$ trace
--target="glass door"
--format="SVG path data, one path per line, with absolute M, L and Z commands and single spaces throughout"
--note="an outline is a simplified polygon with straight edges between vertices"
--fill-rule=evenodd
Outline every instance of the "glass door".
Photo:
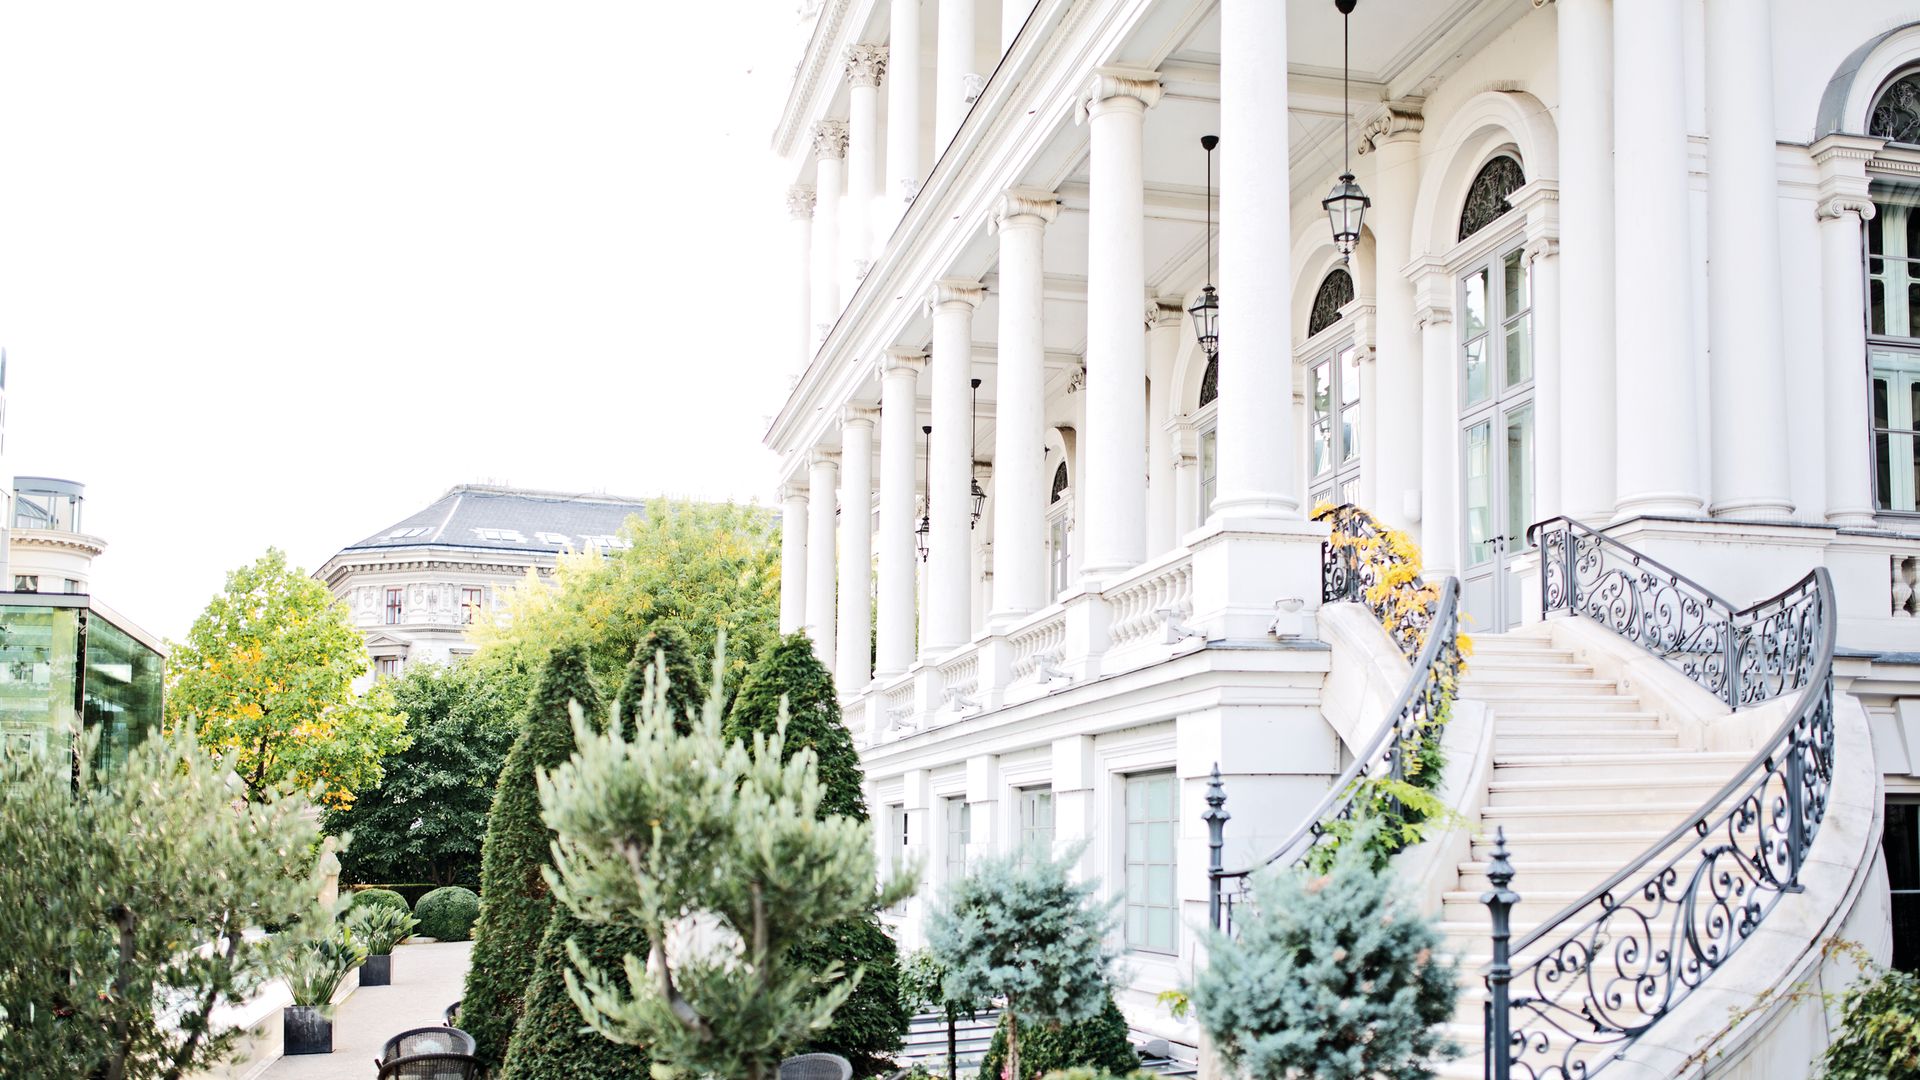
M 1462 602 L 1472 627 L 1483 632 L 1501 632 L 1518 623 L 1521 597 L 1509 561 L 1526 547 L 1525 533 L 1533 518 L 1535 429 L 1530 314 L 1530 273 L 1523 250 L 1516 244 L 1466 273 L 1461 282 L 1461 335 L 1463 551 Z
M 1360 360 L 1357 348 L 1350 342 L 1337 346 L 1309 362 L 1309 423 L 1310 427 L 1309 490 L 1309 511 L 1325 504 L 1337 505 L 1355 501 L 1362 464 L 1360 450 Z

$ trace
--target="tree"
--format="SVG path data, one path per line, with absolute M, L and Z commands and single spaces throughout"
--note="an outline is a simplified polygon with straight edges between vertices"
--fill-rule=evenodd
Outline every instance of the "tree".
M 80 1077 L 163 1080 L 198 1074 L 226 1056 L 240 1032 L 212 1030 L 209 1014 L 238 1004 L 272 977 L 275 945 L 247 932 L 313 914 L 319 887 L 320 839 L 304 794 L 248 800 L 244 781 L 200 744 L 190 726 L 170 737 L 152 737 L 130 748 L 124 764 L 109 773 L 84 772 L 76 786 L 66 768 L 49 770 L 43 758 L 0 754 L 0 935 L 0 1075 L 27 1080 Z
M 573 746 L 570 707 L 575 704 L 590 716 L 602 708 L 588 672 L 586 650 L 579 645 L 562 645 L 549 656 L 526 712 L 524 724 L 499 775 L 482 855 L 482 906 L 460 1011 L 461 1024 L 476 1040 L 476 1054 L 492 1068 L 503 1060 L 533 974 L 534 962 L 553 904 L 543 871 L 549 865 L 551 834 L 539 818 L 538 774 L 565 761 Z
M 165 712 L 168 729 L 193 728 L 211 751 L 234 754 L 233 763 L 250 799 L 259 801 L 279 785 L 324 785 L 322 798 L 330 807 L 343 807 L 382 778 L 381 759 L 407 746 L 405 724 L 382 685 L 358 697 L 351 686 L 369 667 L 364 644 L 343 606 L 332 599 L 325 586 L 288 565 L 283 552 L 271 548 L 260 559 L 227 575 L 226 587 L 194 622 L 185 643 L 174 645 L 169 657 Z
M 1138 1069 L 1141 1060 L 1131 1044 L 1127 1022 L 1109 992 L 1101 1009 L 1090 1018 L 1048 1026 L 1029 1026 L 1020 1034 L 1020 1080 L 1031 1080 L 1058 1071 L 1072 1069 L 1095 1069 L 1102 1073 L 1124 1076 Z M 1006 1063 L 1008 1034 L 1013 1028 L 1013 1018 L 1004 1015 L 996 1028 L 978 1073 L 979 1080 L 1000 1080 Z
M 627 956 L 617 971 L 590 963 L 578 947 L 569 952 L 581 974 L 568 976 L 569 989 L 590 1025 L 615 1041 L 648 1045 L 654 1060 L 680 1073 L 730 1080 L 766 1080 L 787 1050 L 830 1023 L 859 979 L 834 967 L 816 971 L 794 961 L 794 947 L 829 928 L 876 912 L 906 895 L 904 881 L 875 891 L 875 856 L 868 824 L 842 815 L 817 815 L 827 794 L 811 752 L 787 753 L 780 734 L 734 743 L 721 732 L 723 690 L 717 679 L 702 716 L 681 735 L 661 693 L 649 695 L 631 741 L 613 724 L 605 732 L 579 731 L 576 757 L 550 775 L 542 790 L 547 822 L 557 833 L 554 893 L 586 923 L 636 927 L 649 941 L 648 957 Z
M 1011 1077 L 1026 1078 L 1021 1055 L 1023 1024 L 1060 1025 L 1093 1019 L 1110 1003 L 1114 954 L 1107 942 L 1113 923 L 1113 902 L 1095 900 L 1096 882 L 1072 880 L 1069 869 L 1076 852 L 1057 860 L 1031 850 L 982 860 L 966 877 L 951 883 L 927 922 L 928 947 L 945 971 L 943 990 L 948 1001 L 1004 1000 L 1007 1059 Z
M 468 660 L 449 667 L 430 664 L 410 665 L 402 676 L 389 682 L 397 710 L 405 717 L 412 745 L 383 759 L 381 785 L 361 793 L 350 807 L 326 814 L 325 831 L 334 835 L 351 831 L 353 841 L 341 854 L 342 878 L 350 882 L 421 882 L 474 885 L 479 881 L 481 851 L 498 776 L 525 712 L 535 676 L 529 667 L 510 656 L 498 661 Z
M 869 816 L 863 791 L 864 773 L 850 734 L 841 717 L 831 676 L 819 661 L 808 636 L 797 633 L 782 638 L 751 666 L 733 702 L 725 730 L 730 739 L 744 742 L 775 734 L 784 720 L 784 753 L 812 750 L 826 795 L 818 811 L 821 815 L 840 814 L 865 822 Z M 874 915 L 849 924 L 836 926 L 798 947 L 794 962 L 815 967 L 831 962 L 865 973 L 851 1001 L 837 1014 L 833 1025 L 810 1040 L 804 1050 L 839 1054 L 870 1071 L 879 1070 L 898 1048 L 910 1018 L 898 999 L 899 949 Z
M 1282 869 L 1255 876 L 1251 909 L 1235 914 L 1237 936 L 1217 936 L 1209 947 L 1209 966 L 1197 976 L 1191 999 L 1200 1023 L 1229 1067 L 1251 1076 L 1309 1075 L 1327 1080 L 1409 1080 L 1429 1076 L 1434 1062 L 1455 1053 L 1440 1027 L 1453 1012 L 1458 992 L 1456 968 L 1435 959 L 1442 940 L 1436 928 L 1396 889 L 1391 870 L 1376 867 L 1369 835 L 1342 845 L 1329 874 Z
M 779 531 L 772 514 L 758 506 L 659 501 L 648 502 L 645 514 L 630 518 L 622 534 L 629 547 L 562 557 L 557 570 L 558 587 L 516 589 L 504 618 L 476 628 L 482 656 L 506 650 L 537 658 L 558 642 L 579 643 L 590 650 L 596 676 L 613 684 L 647 634 L 676 630 L 686 639 L 690 656 L 713 657 L 721 632 L 728 640 L 730 690 L 762 648 L 777 637 L 779 601 Z M 695 683 L 704 692 L 704 676 Z

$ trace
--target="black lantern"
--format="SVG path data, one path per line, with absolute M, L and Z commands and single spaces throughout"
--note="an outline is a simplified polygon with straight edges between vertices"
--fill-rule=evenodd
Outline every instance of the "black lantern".
M 923 466 L 923 486 L 926 491 L 926 501 L 923 505 L 923 513 L 915 530 L 917 554 L 922 562 L 926 561 L 929 553 L 931 492 L 930 487 L 930 434 L 932 429 L 929 425 L 922 428 L 923 434 L 927 437 L 927 461 Z
M 1370 200 L 1356 182 L 1350 168 L 1351 143 L 1350 138 L 1350 107 L 1348 103 L 1348 84 L 1350 80 L 1348 19 L 1358 0 L 1335 0 L 1335 5 L 1342 15 L 1343 37 L 1343 152 L 1346 164 L 1338 181 L 1322 205 L 1327 212 L 1335 246 L 1344 261 L 1348 261 L 1359 240 L 1365 211 L 1370 205 Z
M 1213 194 L 1211 175 L 1211 156 L 1219 141 L 1218 135 L 1204 135 L 1200 140 L 1206 155 L 1206 282 L 1196 303 L 1188 309 L 1200 347 L 1210 360 L 1218 355 L 1218 295 L 1212 280 L 1212 268 L 1211 264 L 1213 229 L 1211 218 Z
M 972 475 L 970 479 L 971 513 L 971 527 L 976 529 L 983 515 L 986 496 L 979 484 L 977 475 Z M 970 452 L 972 463 L 977 466 L 977 392 L 982 382 L 978 377 L 971 380 L 971 411 L 973 446 Z

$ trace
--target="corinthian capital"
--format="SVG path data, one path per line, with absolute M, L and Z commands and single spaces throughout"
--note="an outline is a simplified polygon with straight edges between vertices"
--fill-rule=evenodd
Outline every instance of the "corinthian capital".
M 999 197 L 989 215 L 989 233 L 1012 226 L 1023 225 L 1044 226 L 1053 222 L 1058 214 L 1060 201 L 1056 193 L 1034 188 L 1010 188 Z
M 813 129 L 813 151 L 819 158 L 841 159 L 846 156 L 849 135 L 847 122 L 843 120 L 829 119 L 817 123 Z
M 886 44 L 860 43 L 848 46 L 845 57 L 845 73 L 849 85 L 857 87 L 877 87 L 885 74 L 888 61 L 888 50 Z
M 812 218 L 816 203 L 816 192 L 812 185 L 794 185 L 787 190 L 787 206 L 789 214 L 796 219 Z
M 1143 108 L 1151 108 L 1160 100 L 1163 90 L 1157 73 L 1150 70 L 1114 67 L 1104 67 L 1096 70 L 1085 90 L 1081 94 L 1076 112 L 1076 122 L 1084 122 L 1097 107 L 1116 99 L 1138 100 Z

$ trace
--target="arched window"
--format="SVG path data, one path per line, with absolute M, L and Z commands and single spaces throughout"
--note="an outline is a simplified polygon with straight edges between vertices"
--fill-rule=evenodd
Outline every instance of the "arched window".
M 1050 504 L 1058 503 L 1061 499 L 1069 484 L 1068 470 L 1064 461 L 1057 465 L 1051 482 L 1050 499 Z
M 1206 407 L 1218 398 L 1218 356 L 1208 358 L 1203 374 L 1196 407 Z
M 1328 274 L 1319 287 L 1313 302 L 1307 326 L 1308 338 L 1316 335 L 1341 318 L 1340 310 L 1354 299 L 1355 291 L 1351 276 L 1345 269 L 1336 268 Z
M 1067 463 L 1063 459 L 1055 468 L 1050 487 L 1050 503 L 1047 514 L 1047 543 L 1049 584 L 1055 596 L 1067 590 L 1072 579 L 1071 550 L 1072 512 Z
M 1884 89 L 1869 116 L 1868 135 L 1886 138 L 1897 143 L 1920 144 L 1920 71 L 1913 71 L 1895 80 Z
M 1508 196 L 1527 182 L 1520 162 L 1513 157 L 1502 154 L 1491 159 L 1482 167 L 1470 185 L 1460 219 L 1458 239 L 1464 240 L 1509 211 Z

